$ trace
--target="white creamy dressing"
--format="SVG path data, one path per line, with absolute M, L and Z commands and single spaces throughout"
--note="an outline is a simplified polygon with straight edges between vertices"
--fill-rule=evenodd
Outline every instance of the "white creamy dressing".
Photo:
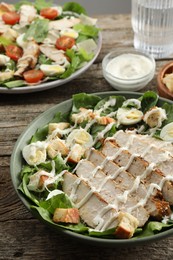
M 106 71 L 116 77 L 120 79 L 126 79 L 135 80 L 145 76 L 148 74 L 149 74 L 153 67 L 153 65 L 149 58 L 143 56 L 138 54 L 133 54 L 127 53 L 129 54 L 123 54 L 116 57 L 109 61 L 106 67 Z

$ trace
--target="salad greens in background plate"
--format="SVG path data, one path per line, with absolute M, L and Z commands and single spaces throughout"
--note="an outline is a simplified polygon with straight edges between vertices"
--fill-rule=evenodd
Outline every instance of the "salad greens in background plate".
M 26 145 L 31 142 L 41 141 L 45 139 L 48 130 L 47 126 L 49 122 L 56 122 L 65 121 L 72 109 L 76 113 L 81 106 L 90 109 L 96 106 L 98 110 L 102 106 L 103 98 L 111 96 L 117 96 L 117 107 L 121 106 L 124 100 L 132 98 L 139 99 L 143 96 L 142 103 L 141 103 L 143 112 L 155 105 L 165 108 L 168 116 L 165 124 L 172 121 L 172 116 L 173 102 L 162 98 L 158 98 L 157 93 L 148 91 L 144 94 L 133 92 L 127 92 L 107 92 L 90 95 L 83 93 L 74 95 L 73 99 L 66 101 L 51 108 L 36 118 L 26 129 L 21 135 L 15 145 L 11 158 L 10 168 L 12 181 L 15 189 L 20 199 L 32 214 L 41 221 L 50 227 L 55 231 L 61 232 L 81 241 L 100 245 L 113 246 L 120 246 L 135 245 L 154 241 L 169 236 L 173 234 L 173 222 L 164 223 L 156 221 L 148 221 L 144 228 L 137 228 L 133 238 L 129 239 L 117 239 L 112 236 L 109 230 L 101 233 L 99 232 L 92 232 L 88 233 L 88 227 L 81 223 L 74 225 L 70 225 L 57 224 L 52 221 L 52 216 L 54 208 L 58 205 L 62 207 L 71 207 L 71 203 L 67 197 L 60 193 L 58 196 L 54 196 L 50 199 L 45 201 L 41 199 L 39 203 L 38 197 L 28 190 L 27 186 L 28 180 L 28 173 L 31 173 L 31 167 L 25 163 L 21 152 Z M 58 170 L 61 171 L 67 168 L 58 157 L 55 161 L 55 165 L 57 164 L 59 168 Z M 49 168 L 51 165 L 43 165 Z M 112 111 L 106 111 L 107 114 Z M 156 136 L 160 134 L 156 132 Z
M 100 52 L 102 44 L 102 38 L 100 30 L 97 26 L 97 19 L 92 18 L 87 14 L 85 9 L 79 4 L 75 2 L 67 2 L 62 7 L 52 1 L 37 0 L 34 2 L 24 1 L 18 2 L 12 6 L 5 3 L 13 15 L 12 17 L 6 17 L 6 12 L 2 11 L 4 7 L 2 3 L 0 5 L 0 13 L 2 17 L 1 26 L 2 32 L 0 38 L 1 49 L 0 58 L 1 63 L 0 82 L 0 93 L 23 93 L 40 91 L 60 86 L 74 79 L 87 70 L 94 62 Z M 37 71 L 35 74 L 32 70 Z M 55 17 L 53 16 L 55 11 Z

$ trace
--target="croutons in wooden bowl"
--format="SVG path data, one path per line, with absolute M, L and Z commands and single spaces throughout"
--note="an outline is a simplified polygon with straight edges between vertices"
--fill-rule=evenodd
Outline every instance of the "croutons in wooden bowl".
M 157 81 L 158 87 L 157 85 L 159 95 L 162 97 L 167 98 L 173 100 L 173 61 L 171 61 L 163 66 L 159 72 L 157 76 Z

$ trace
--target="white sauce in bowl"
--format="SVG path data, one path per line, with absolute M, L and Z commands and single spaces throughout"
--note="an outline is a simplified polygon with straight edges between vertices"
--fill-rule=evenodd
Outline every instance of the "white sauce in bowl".
M 145 76 L 151 72 L 153 68 L 153 64 L 151 60 L 148 58 L 142 55 L 138 54 L 126 53 L 128 54 L 123 54 L 116 57 L 109 61 L 106 67 L 106 71 L 111 74 L 112 74 L 112 76 L 123 79 L 138 79 Z

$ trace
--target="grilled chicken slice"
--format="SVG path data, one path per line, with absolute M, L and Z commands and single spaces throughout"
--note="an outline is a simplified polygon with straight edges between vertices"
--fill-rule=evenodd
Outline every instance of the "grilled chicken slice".
M 1 19 L 0 21 L 0 34 L 2 34 L 6 33 L 6 31 L 10 29 L 10 25 L 6 24 L 3 23 Z
M 40 45 L 40 51 L 47 57 L 53 61 L 54 61 L 58 64 L 60 65 L 64 65 L 67 61 L 66 57 L 65 56 L 63 51 L 59 50 L 53 46 L 44 44 Z
M 125 132 L 121 130 L 116 133 L 116 134 L 113 139 L 115 140 L 118 145 L 122 147 L 126 147 L 130 153 L 135 153 L 144 158 L 147 162 L 156 164 L 155 165 L 155 167 L 159 168 L 165 175 L 169 174 L 173 176 L 172 170 L 173 166 L 173 158 L 170 154 L 169 152 L 165 151 L 165 149 L 158 148 L 154 143 L 154 138 L 148 140 L 139 138 L 137 134 L 133 134 L 129 132 Z M 165 169 L 165 172 L 162 170 Z
M 80 23 L 80 19 L 78 18 L 73 17 L 69 18 L 65 17 L 64 18 L 60 20 L 50 21 L 49 24 L 49 30 L 59 31 L 67 28 L 70 28 L 79 23 Z
M 154 183 L 153 187 L 153 191 L 156 188 L 161 189 L 163 194 L 164 199 L 170 203 L 171 204 L 173 204 L 173 189 L 169 188 L 172 187 L 172 183 L 171 183 L 165 179 L 165 177 L 162 172 L 158 169 L 153 169 L 154 165 L 150 164 L 146 161 L 134 153 L 132 154 L 127 151 L 124 147 L 119 147 L 117 143 L 114 141 L 108 141 L 110 140 L 106 141 L 102 149 L 102 153 L 106 156 L 111 159 L 120 166 L 122 167 L 129 172 L 135 177 L 140 176 L 148 185 Z
M 67 171 L 64 175 L 63 186 L 63 190 L 70 198 L 75 205 L 79 210 L 80 214 L 80 216 L 90 227 L 95 228 L 98 230 L 105 230 L 109 228 L 113 228 L 117 226 L 118 225 L 118 221 L 117 216 L 118 216 L 117 211 L 102 199 L 100 195 L 95 192 L 93 192 L 91 188 L 87 183 L 82 180 L 81 180 L 75 175 L 68 172 Z
M 132 175 L 123 169 L 123 167 L 120 167 L 115 163 L 106 159 L 106 157 L 100 152 L 96 150 L 92 149 L 89 155 L 88 160 L 89 160 L 94 163 L 97 168 L 101 167 L 104 172 L 108 177 L 109 175 L 109 179 L 113 179 L 116 184 L 116 186 L 121 187 L 121 190 L 124 195 L 121 197 L 125 198 L 125 194 L 127 195 L 129 190 L 131 195 L 131 200 L 135 203 L 137 198 L 138 205 L 140 205 L 140 201 L 147 197 L 147 193 L 148 189 L 147 185 L 141 180 L 141 182 L 139 176 L 136 178 Z M 155 190 L 155 194 L 151 195 L 147 200 L 146 198 L 146 202 L 144 206 L 150 216 L 160 219 L 161 215 L 163 216 L 171 214 L 170 213 L 170 208 L 169 203 L 163 200 L 163 197 L 159 190 Z M 144 216 L 143 214 L 144 218 L 142 218 L 142 214 L 138 217 L 141 219 L 141 223 L 145 221 L 145 214 Z M 135 209 L 137 210 L 132 212 L 133 216 L 136 213 L 138 208 Z M 129 205 L 128 206 L 127 202 L 124 206 L 125 206 L 127 210 Z M 138 215 L 140 211 L 138 209 Z M 137 217 L 137 216 L 136 214 L 135 217 Z
M 21 77 L 24 71 L 26 71 L 28 69 L 33 69 L 35 66 L 37 62 L 40 51 L 39 46 L 35 41 L 30 41 L 25 43 L 23 50 L 23 55 L 18 61 L 17 66 L 17 70 L 14 75 L 16 76 L 20 76 Z
M 18 36 L 18 33 L 14 30 L 11 28 L 7 28 L 9 29 L 6 29 L 4 33 L 2 35 L 3 37 L 9 40 L 14 42 Z
M 135 134 L 138 139 L 138 141 L 144 141 L 157 147 L 158 148 L 170 153 L 170 155 L 172 155 L 173 157 L 173 144 L 170 142 L 163 141 L 159 139 L 153 137 L 149 135 L 147 135 L 137 134 L 136 131 L 131 131 L 129 130 L 124 132 L 130 136 Z M 117 132 L 117 133 L 121 132 L 120 133 L 124 131 L 121 130 Z
M 37 10 L 33 7 L 35 6 L 29 5 L 21 5 L 20 10 L 20 19 L 19 23 L 21 27 L 23 27 L 30 24 L 37 16 Z
M 137 190 L 131 193 L 129 192 L 128 198 L 127 196 L 126 198 L 125 190 L 121 189 L 121 185 L 116 185 L 116 183 L 107 176 L 106 176 L 104 172 L 97 167 L 92 163 L 90 161 L 84 160 L 78 165 L 76 172 L 76 174 L 90 185 L 106 202 L 114 206 L 117 210 L 118 211 L 128 212 L 129 209 L 135 207 L 136 205 L 139 201 L 138 191 Z M 149 213 L 141 206 L 140 206 L 130 211 L 131 215 L 132 215 L 137 218 L 139 222 L 139 226 L 143 226 L 145 224 L 149 217 Z M 147 194 L 143 191 L 145 195 Z
M 119 238 L 129 238 L 133 236 L 134 232 L 138 225 L 138 220 L 128 213 L 117 212 L 115 208 L 107 203 L 98 193 L 94 192 L 88 184 L 84 181 L 79 178 L 75 175 L 68 172 L 67 171 L 64 175 L 63 187 L 63 191 L 69 196 L 75 205 L 79 210 L 80 216 L 83 220 L 86 223 L 97 231 L 103 231 L 111 228 L 115 228 L 115 235 Z

